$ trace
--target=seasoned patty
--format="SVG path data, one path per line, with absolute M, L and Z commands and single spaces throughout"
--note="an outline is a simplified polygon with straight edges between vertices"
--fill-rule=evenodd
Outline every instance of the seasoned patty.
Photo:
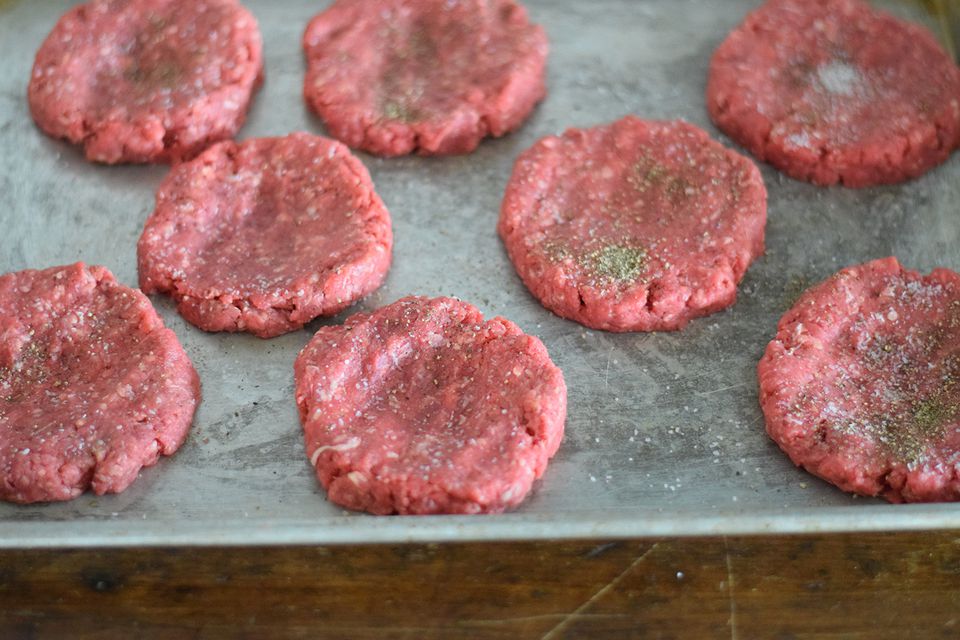
M 702 130 L 683 122 L 653 122 L 629 116 L 610 124 L 587 129 L 575 129 L 542 139 L 518 158 L 504 196 L 498 229 L 517 272 L 530 291 L 552 312 L 590 327 L 614 331 L 673 330 L 683 328 L 690 319 L 717 311 L 735 302 L 736 287 L 751 262 L 763 252 L 767 196 L 759 171 L 750 161 L 712 141 Z
M 306 452 L 331 501 L 349 508 L 380 514 L 476 513 L 504 511 L 522 502 L 534 480 L 542 475 L 562 439 L 566 409 L 566 389 L 561 371 L 552 363 L 542 343 L 502 317 L 485 320 L 475 307 L 455 299 L 408 297 L 368 314 L 355 314 L 342 326 L 322 327 L 297 358 L 295 365 L 296 399 L 304 429 Z
M 262 46 L 258 26 L 252 15 L 234 0 L 95 0 L 72 8 L 59 20 L 37 53 L 28 89 L 29 107 L 38 126 L 49 135 L 82 145 L 88 159 L 103 163 L 176 161 L 194 156 L 211 143 L 232 137 L 242 125 L 252 96 L 262 76 Z
M 948 269 L 937 269 L 927 276 L 903 268 L 894 257 L 847 268 L 807 291 L 779 322 L 777 334 L 759 363 L 760 399 L 769 434 L 796 464 L 844 490 L 867 496 L 882 496 L 893 502 L 955 501 L 960 499 L 960 275 Z
M 138 244 L 140 283 L 145 293 L 165 292 L 178 302 L 178 310 L 190 322 L 207 331 L 245 331 L 266 338 L 297 329 L 318 316 L 334 315 L 379 286 L 385 277 L 391 260 L 392 238 L 390 215 L 375 191 L 367 169 L 339 142 L 299 132 L 283 137 L 219 143 L 191 161 L 175 166 L 158 190 L 156 209 L 147 221 Z
M 960 143 L 960 70 L 926 30 L 873 9 L 864 0 L 770 0 L 733 31 L 713 55 L 706 95 L 708 109 L 717 125 L 756 156 L 795 178 L 823 185 L 842 184 L 853 188 L 898 182 L 921 175 L 946 159 Z
M 80 264 L 0 275 L 0 499 L 23 503 L 73 499 L 89 487 L 97 494 L 121 492 L 133 482 L 141 468 L 155 463 L 161 455 L 171 455 L 184 441 L 201 395 L 198 376 L 173 332 L 166 328 L 146 297 L 138 291 L 117 283 L 108 269 Z
M 303 37 L 308 68 L 304 88 L 307 103 L 324 121 L 330 133 L 350 146 L 384 156 L 396 156 L 415 152 L 425 155 L 463 154 L 474 150 L 485 136 L 499 137 L 519 127 L 545 94 L 544 82 L 547 40 L 543 29 L 529 22 L 525 8 L 513 0 L 338 0 L 311 21 Z

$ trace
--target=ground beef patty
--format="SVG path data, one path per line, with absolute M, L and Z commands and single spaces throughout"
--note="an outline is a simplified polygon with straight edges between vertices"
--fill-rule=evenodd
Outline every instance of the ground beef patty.
M 339 0 L 311 21 L 303 37 L 308 67 L 304 89 L 307 103 L 321 116 L 331 134 L 351 146 L 387 157 L 417 152 L 426 156 L 472 152 L 485 136 L 500 136 L 519 127 L 545 93 L 544 81 L 547 40 L 543 29 L 529 23 L 525 9 L 512 0 Z
M 246 331 L 265 338 L 293 330 L 321 315 L 333 315 L 381 285 L 390 264 L 392 240 L 389 212 L 375 192 L 367 169 L 339 142 L 298 132 L 285 137 L 219 143 L 193 160 L 176 166 L 158 189 L 156 209 L 147 221 L 138 245 L 140 284 L 145 293 L 167 292 L 178 301 L 178 310 L 188 321 L 207 331 Z
M 212 142 L 232 137 L 242 124 L 253 92 L 262 74 L 261 38 L 254 17 L 234 0 L 96 0 L 70 9 L 58 22 L 37 53 L 28 90 L 29 106 L 39 127 L 50 135 L 83 145 L 88 159 L 104 163 L 169 161 L 193 156 Z
M 502 317 L 485 321 L 476 307 L 453 299 L 408 297 L 369 314 L 355 314 L 342 326 L 322 327 L 295 361 L 296 398 L 304 428 L 306 451 L 331 501 L 347 507 L 379 514 L 475 513 L 500 511 L 519 505 L 560 444 L 566 412 L 566 391 L 561 371 L 552 363 L 542 343 Z
M 792 177 L 822 185 L 842 184 L 851 187 L 892 183 L 915 177 L 944 161 L 960 142 L 960 71 L 926 30 L 873 9 L 863 0 L 772 0 L 753 13 L 718 48 L 712 60 L 707 91 L 707 107 L 718 126 L 754 154 Z
M 893 502 L 960 500 L 960 275 L 946 269 L 936 269 L 927 277 L 903 269 L 893 257 L 845 269 L 805 293 L 780 321 L 777 334 L 759 364 L 760 400 L 770 435 L 796 464 L 847 491 L 870 496 L 881 495 Z
M 154 464 L 160 455 L 171 455 L 184 441 L 200 396 L 199 378 L 173 332 L 167 329 L 147 299 L 138 291 L 118 284 L 106 268 L 77 264 L 38 271 L 32 270 L 0 275 L 0 499 L 23 503 L 73 499 L 89 487 L 97 494 L 121 492 L 133 481 L 142 467 Z
M 737 285 L 750 263 L 763 252 L 767 196 L 759 172 L 750 161 L 712 141 L 702 130 L 682 122 L 648 122 L 629 116 L 614 123 L 585 130 L 570 129 L 560 137 L 545 137 L 518 158 L 503 201 L 498 231 L 519 274 L 532 293 L 552 312 L 590 327 L 615 331 L 666 330 L 682 328 L 691 318 L 710 313 L 734 303 Z

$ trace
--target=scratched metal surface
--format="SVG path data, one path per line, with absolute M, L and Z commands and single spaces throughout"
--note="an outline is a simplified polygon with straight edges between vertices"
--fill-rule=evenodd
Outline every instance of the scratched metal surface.
M 546 312 L 520 284 L 494 231 L 500 199 L 515 156 L 540 136 L 636 113 L 649 118 L 684 118 L 718 135 L 706 116 L 702 96 L 709 56 L 724 36 L 756 2 L 749 0 L 593 0 L 528 0 L 532 14 L 550 33 L 549 97 L 520 132 L 459 158 L 382 160 L 362 155 L 393 217 L 396 240 L 395 263 L 385 286 L 355 309 L 370 309 L 411 293 L 455 295 L 477 304 L 486 314 L 502 314 L 543 339 L 569 385 L 569 416 L 563 446 L 526 503 L 511 515 L 471 517 L 378 517 L 347 513 L 327 502 L 306 461 L 293 400 L 292 361 L 312 333 L 308 329 L 265 342 L 245 335 L 205 334 L 181 321 L 166 298 L 154 299 L 161 313 L 182 340 L 203 379 L 204 398 L 189 439 L 178 453 L 148 470 L 122 495 L 99 497 L 87 494 L 72 502 L 37 506 L 0 505 L 0 547 L 164 544 L 305 543 L 424 540 L 588 537 L 960 527 L 960 505 L 892 506 L 877 500 L 855 499 L 794 468 L 765 435 L 757 403 L 754 367 L 779 317 L 804 285 L 820 280 L 844 265 L 895 254 L 913 268 L 960 267 L 960 155 L 922 179 L 900 186 L 864 190 L 822 189 L 783 178 L 767 166 L 762 169 L 770 194 L 767 255 L 750 268 L 733 309 L 691 323 L 682 333 L 615 335 L 585 329 Z M 25 88 L 34 52 L 68 2 L 20 0 L 0 6 L 0 272 L 83 261 L 107 265 L 124 283 L 136 284 L 135 243 L 165 167 L 108 167 L 86 164 L 77 150 L 39 134 L 28 115 Z M 293 130 L 324 131 L 300 99 L 303 68 L 299 39 L 306 20 L 326 3 L 313 0 L 247 0 L 260 22 L 266 45 L 267 79 L 240 137 L 283 134 Z

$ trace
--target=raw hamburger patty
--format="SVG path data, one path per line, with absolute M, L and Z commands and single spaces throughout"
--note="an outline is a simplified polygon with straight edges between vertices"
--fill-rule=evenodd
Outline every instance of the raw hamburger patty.
M 737 285 L 750 263 L 763 252 L 767 196 L 759 172 L 750 161 L 712 141 L 702 130 L 683 122 L 648 122 L 629 116 L 611 124 L 583 130 L 570 129 L 560 137 L 545 137 L 518 158 L 504 197 L 498 229 L 516 269 L 529 290 L 552 312 L 590 327 L 615 331 L 669 330 L 682 328 L 692 318 L 713 312 L 734 303 Z
M 944 161 L 960 142 L 960 71 L 926 30 L 873 9 L 863 0 L 772 0 L 753 13 L 718 48 L 712 59 L 706 99 L 711 116 L 720 128 L 756 155 L 792 177 L 822 185 L 842 184 L 851 187 L 893 183 L 915 177 Z
M 38 51 L 27 93 L 34 120 L 49 135 L 83 145 L 88 159 L 104 163 L 168 161 L 191 157 L 213 142 L 232 137 L 243 123 L 249 103 L 262 74 L 261 38 L 254 17 L 234 0 L 97 0 L 74 7 L 61 18 Z
M 309 23 L 303 38 L 308 67 L 304 89 L 307 102 L 325 122 L 330 134 L 351 146 L 384 156 L 398 156 L 416 151 L 424 155 L 469 153 L 488 135 L 497 137 L 518 128 L 545 94 L 544 80 L 547 40 L 543 29 L 529 22 L 524 8 L 512 0 L 339 0 Z
M 322 327 L 295 361 L 296 398 L 304 428 L 306 451 L 331 501 L 347 507 L 379 514 L 473 513 L 502 511 L 520 503 L 559 446 L 563 433 L 566 408 L 566 391 L 561 371 L 552 363 L 542 343 L 501 317 L 485 321 L 476 307 L 453 299 L 408 297 L 368 314 L 355 314 L 342 326 Z
M 870 496 L 881 495 L 893 502 L 960 500 L 960 275 L 947 269 L 937 269 L 927 276 L 903 269 L 894 257 L 847 268 L 806 292 L 780 322 L 777 333 L 759 364 L 760 400 L 770 435 L 796 464 L 847 491 Z
M 147 221 L 138 245 L 140 284 L 145 293 L 167 292 L 177 301 L 180 313 L 193 324 L 207 331 L 247 331 L 264 338 L 294 330 L 318 316 L 335 314 L 378 287 L 386 275 L 391 258 L 392 238 L 390 215 L 375 192 L 367 169 L 340 142 L 297 132 L 285 137 L 219 143 L 194 160 L 175 166 L 158 190 L 156 209 Z
M 77 264 L 38 271 L 30 270 L 0 275 L 0 499 L 23 503 L 72 499 L 89 487 L 97 494 L 122 492 L 132 482 L 142 467 L 154 464 L 160 455 L 171 455 L 184 441 L 200 396 L 199 378 L 173 332 L 166 328 L 146 297 L 136 290 L 118 284 L 108 269 Z

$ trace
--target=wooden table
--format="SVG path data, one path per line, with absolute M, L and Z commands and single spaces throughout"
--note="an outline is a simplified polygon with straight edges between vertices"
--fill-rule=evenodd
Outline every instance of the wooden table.
M 929 533 L 569 542 L 326 547 L 6 551 L 0 554 L 0 638 L 278 638 L 411 639 L 450 638 L 492 639 L 757 638 L 801 639 L 960 638 L 960 532 Z

